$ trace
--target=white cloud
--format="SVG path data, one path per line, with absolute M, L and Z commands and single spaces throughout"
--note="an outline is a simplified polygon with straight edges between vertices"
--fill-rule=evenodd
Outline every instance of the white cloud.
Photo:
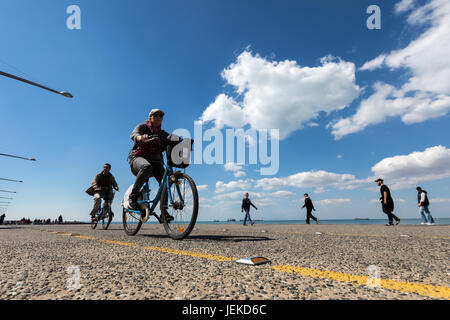
M 274 192 L 267 196 L 279 197 L 281 197 L 292 196 L 296 194 L 294 193 L 289 191 L 283 190 L 278 191 Z
M 201 119 L 202 122 L 214 121 L 216 127 L 219 129 L 223 128 L 225 125 L 238 128 L 243 127 L 247 123 L 245 114 L 240 105 L 233 99 L 224 94 L 219 94 L 214 102 L 208 106 L 208 107 L 203 113 Z
M 203 122 L 213 121 L 218 128 L 227 125 L 233 127 L 243 127 L 246 123 L 255 129 L 280 129 L 280 139 L 284 139 L 293 132 L 311 124 L 311 120 L 316 119 L 320 111 L 328 113 L 333 111 L 343 109 L 359 96 L 360 90 L 359 86 L 355 84 L 355 64 L 328 56 L 321 59 L 321 65 L 316 67 L 302 67 L 295 61 L 288 60 L 280 61 L 270 61 L 248 51 L 244 51 L 237 57 L 237 61 L 224 70 L 221 74 L 224 80 L 235 88 L 236 93 L 242 96 L 242 100 L 238 102 L 224 94 L 220 94 L 213 103 L 208 106 L 200 118 Z
M 254 181 L 253 179 L 248 179 L 244 180 L 240 179 L 241 180 L 233 181 L 228 182 L 230 183 L 225 183 L 221 181 L 217 181 L 215 187 L 215 191 L 216 193 L 220 193 L 227 192 L 231 190 L 240 189 L 245 190 L 243 189 L 248 189 L 252 188 Z
M 359 70 L 364 71 L 366 70 L 371 71 L 380 68 L 383 64 L 387 55 L 383 54 L 377 57 L 372 60 L 366 62 L 363 66 L 359 68 Z
M 450 112 L 450 54 L 450 0 L 432 0 L 425 5 L 417 8 L 409 14 L 407 21 L 412 25 L 429 23 L 428 29 L 404 48 L 392 51 L 388 54 L 382 54 L 363 65 L 359 70 L 373 70 L 377 68 L 386 67 L 393 69 L 403 69 L 409 76 L 408 80 L 399 88 L 378 81 L 373 87 L 374 92 L 370 97 L 362 101 L 355 115 L 348 118 L 340 119 L 329 124 L 336 139 L 339 139 L 348 134 L 359 132 L 369 125 L 377 124 L 385 121 L 391 117 L 400 117 L 405 124 L 412 124 L 443 116 Z M 396 8 L 398 12 L 406 11 L 412 8 L 413 3 L 408 1 L 401 1 Z
M 405 12 L 410 10 L 414 7 L 415 1 L 416 0 L 403 0 L 395 4 L 395 11 L 396 13 L 400 13 Z
M 265 190 L 271 190 L 283 187 L 293 187 L 297 188 L 314 187 L 319 192 L 323 192 L 325 187 L 331 187 L 343 190 L 349 190 L 354 189 L 363 183 L 367 182 L 366 178 L 362 180 L 354 178 L 356 176 L 349 174 L 339 174 L 322 170 L 317 171 L 301 172 L 285 177 L 264 178 L 256 181 L 256 187 L 259 187 Z
M 395 87 L 381 82 L 378 82 L 373 85 L 374 92 L 370 97 L 362 101 L 356 113 L 352 116 L 348 118 L 340 119 L 328 125 L 332 127 L 332 133 L 337 140 L 347 135 L 361 131 L 367 126 L 385 122 L 387 118 L 400 116 L 402 120 L 405 124 L 411 124 L 446 115 L 450 110 L 450 96 L 440 95 L 435 95 L 430 93 L 416 92 L 413 96 L 405 97 L 403 91 L 395 89 Z
M 198 185 L 197 188 L 198 191 L 207 190 L 208 190 L 208 185 L 204 184 L 206 185 Z
M 243 199 L 245 194 L 245 192 L 241 191 L 233 191 L 235 192 L 224 193 L 214 196 L 214 199 L 221 200 L 232 200 Z M 262 198 L 264 195 L 262 193 L 254 192 L 249 192 L 249 198 Z
M 319 193 L 324 193 L 326 190 L 324 186 L 321 186 L 317 187 L 314 191 L 314 193 L 321 194 Z
M 334 199 L 326 199 L 315 201 L 316 204 L 323 205 L 329 205 L 344 204 L 349 203 L 353 200 L 350 199 L 338 198 Z
M 402 155 L 386 158 L 376 164 L 371 169 L 375 177 L 382 177 L 387 185 L 393 189 L 399 189 L 415 187 L 422 182 L 436 180 L 450 177 L 450 150 L 442 146 L 429 147 L 424 152 L 414 152 L 407 155 Z
M 430 199 L 430 202 L 437 203 L 446 203 L 450 202 L 450 198 L 436 198 L 434 199 Z
M 241 165 L 236 164 L 236 163 L 229 162 L 224 165 L 224 167 L 225 171 L 229 171 L 233 172 L 234 176 L 238 178 L 238 177 L 242 177 L 247 175 L 246 174 L 243 170 L 243 166 Z

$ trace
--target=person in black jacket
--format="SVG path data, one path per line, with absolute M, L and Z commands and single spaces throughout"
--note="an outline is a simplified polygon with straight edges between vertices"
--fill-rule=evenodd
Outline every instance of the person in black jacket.
M 249 193 L 245 193 L 245 196 L 243 200 L 242 199 L 241 212 L 242 212 L 245 210 L 246 213 L 243 224 L 245 227 L 247 219 L 248 219 L 252 226 L 253 224 L 254 226 L 254 221 L 251 220 L 249 212 L 250 210 L 250 206 L 252 206 L 257 210 L 258 210 L 256 206 L 252 203 L 248 197 L 249 197 Z
M 391 226 L 395 224 L 393 224 L 393 219 L 397 220 L 396 221 L 396 225 L 400 224 L 400 219 L 391 212 L 394 211 L 394 202 L 391 196 L 390 190 L 384 183 L 383 179 L 380 178 L 374 181 L 380 186 L 380 191 L 381 195 L 380 199 L 382 206 L 382 211 L 389 216 L 388 217 L 389 223 L 385 225 L 387 226 Z
M 312 210 L 316 211 L 312 202 L 307 193 L 304 194 L 305 201 L 303 206 L 301 207 L 304 208 L 306 207 L 307 212 L 306 223 L 306 224 L 310 224 L 310 218 L 313 219 L 318 225 L 318 219 L 312 215 Z

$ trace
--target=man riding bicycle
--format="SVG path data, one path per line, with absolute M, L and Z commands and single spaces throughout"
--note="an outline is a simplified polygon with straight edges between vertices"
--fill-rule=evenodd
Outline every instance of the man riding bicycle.
M 162 152 L 165 150 L 171 139 L 171 135 L 165 131 L 161 129 L 162 121 L 165 113 L 159 109 L 152 109 L 145 123 L 138 124 L 131 134 L 130 137 L 134 143 L 133 147 L 129 153 L 128 159 L 132 173 L 136 176 L 133 188 L 129 196 L 129 209 L 140 211 L 140 207 L 137 202 L 139 193 L 144 184 L 153 175 L 160 185 L 164 174 L 164 169 Z M 174 218 L 166 213 L 169 221 Z
M 96 220 L 95 216 L 99 210 L 101 203 L 101 198 L 103 198 L 105 202 L 105 207 L 111 214 L 111 205 L 114 197 L 113 188 L 117 191 L 119 190 L 117 183 L 114 177 L 110 172 L 111 166 L 108 162 L 103 166 L 103 170 L 95 176 L 92 182 L 91 188 L 93 189 L 94 204 L 93 208 L 91 212 L 91 217 L 92 221 Z

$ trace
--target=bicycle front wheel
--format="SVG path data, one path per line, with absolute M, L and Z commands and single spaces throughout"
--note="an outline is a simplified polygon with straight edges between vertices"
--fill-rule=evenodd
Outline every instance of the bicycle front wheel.
M 123 208 L 123 224 L 124 230 L 127 235 L 133 236 L 137 234 L 140 229 L 142 225 L 141 217 L 140 213 L 129 212 L 127 209 Z
M 110 211 L 107 216 L 102 219 L 102 226 L 103 230 L 107 230 L 113 218 L 113 214 L 112 211 Z
M 170 237 L 176 240 L 181 240 L 188 236 L 193 229 L 197 219 L 198 211 L 198 192 L 195 184 L 193 180 L 189 175 L 183 173 L 178 175 L 176 181 L 170 181 L 169 188 L 173 203 L 169 203 L 168 191 L 167 184 L 165 184 L 161 197 L 160 208 L 161 206 L 161 216 L 165 230 Z M 168 214 L 174 218 L 171 222 L 166 215 Z
M 91 228 L 94 229 L 97 227 L 98 222 L 97 218 L 94 222 L 91 218 Z

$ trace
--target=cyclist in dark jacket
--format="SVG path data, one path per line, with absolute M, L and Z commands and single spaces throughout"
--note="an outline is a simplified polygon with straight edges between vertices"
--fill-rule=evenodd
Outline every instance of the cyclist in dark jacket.
M 312 210 L 316 211 L 313 204 L 307 193 L 304 194 L 305 201 L 303 206 L 301 207 L 304 208 L 306 207 L 307 212 L 306 223 L 306 224 L 310 224 L 310 218 L 313 219 L 318 225 L 318 219 L 312 215 Z
M 110 210 L 114 195 L 112 189 L 114 188 L 117 192 L 119 189 L 117 183 L 114 177 L 110 172 L 112 166 L 108 163 L 104 164 L 102 172 L 97 174 L 92 181 L 93 194 L 94 200 L 94 205 L 92 210 L 90 214 L 93 221 L 95 221 L 95 214 L 98 212 L 101 205 L 101 199 L 103 198 L 105 202 L 105 207 Z
M 258 210 L 257 208 L 251 201 L 248 197 L 249 197 L 249 193 L 245 193 L 245 196 L 243 200 L 242 199 L 241 211 L 242 213 L 245 209 L 246 214 L 245 216 L 243 225 L 245 226 L 246 224 L 247 218 L 251 224 L 252 226 L 254 223 L 255 222 L 251 220 L 249 212 L 250 210 L 250 206 L 252 206 L 257 210 Z

